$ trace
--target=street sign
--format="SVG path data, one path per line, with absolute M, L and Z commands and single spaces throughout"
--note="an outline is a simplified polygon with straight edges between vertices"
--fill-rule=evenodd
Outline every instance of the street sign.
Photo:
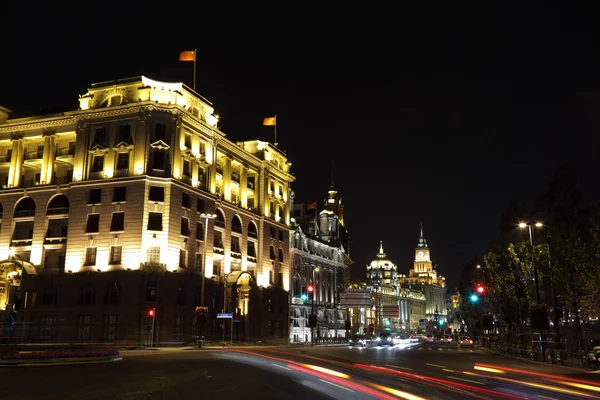
M 231 313 L 227 313 L 223 314 L 217 314 L 217 318 L 220 319 L 226 319 L 233 318 L 233 314 Z

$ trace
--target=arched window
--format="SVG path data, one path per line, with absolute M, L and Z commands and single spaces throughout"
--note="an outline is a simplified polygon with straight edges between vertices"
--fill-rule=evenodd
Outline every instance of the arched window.
M 235 232 L 239 233 L 241 234 L 243 229 L 242 227 L 242 223 L 239 217 L 240 216 L 234 216 L 232 220 L 232 231 Z
M 253 238 L 257 238 L 257 228 L 255 223 L 251 221 L 248 226 L 248 236 Z
M 283 249 L 279 248 L 281 249 L 278 249 L 278 260 L 279 262 L 283 262 L 284 260 L 284 256 Z
M 17 202 L 15 207 L 13 216 L 14 218 L 25 217 L 31 217 L 35 216 L 35 208 L 36 206 L 34 200 L 30 197 L 25 197 Z
M 69 211 L 69 201 L 66 195 L 61 194 L 52 198 L 49 203 L 47 209 L 47 215 L 62 214 L 67 214 Z
M 223 212 L 219 209 L 216 209 L 215 212 L 216 217 L 215 220 L 215 226 L 222 227 L 220 228 L 225 228 L 225 220 Z

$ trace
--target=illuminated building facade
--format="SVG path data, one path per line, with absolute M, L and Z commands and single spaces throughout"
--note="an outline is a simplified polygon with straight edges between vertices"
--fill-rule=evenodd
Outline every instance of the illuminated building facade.
M 415 252 L 414 264 L 408 275 L 399 275 L 398 281 L 403 287 L 418 288 L 424 293 L 426 300 L 425 310 L 426 318 L 437 322 L 441 321 L 445 322 L 447 313 L 446 306 L 446 279 L 434 269 L 431 259 L 430 249 L 423 234 L 423 230 L 421 225 L 421 234 Z
M 190 341 L 197 334 L 219 337 L 222 333 L 216 312 L 234 313 L 236 324 L 224 324 L 228 338 L 232 327 L 234 340 L 267 339 L 288 341 L 290 185 L 293 180 L 286 155 L 271 144 L 260 141 L 232 142 L 218 129 L 218 119 L 210 102 L 181 83 L 168 83 L 140 77 L 94 84 L 79 100 L 79 109 L 51 115 L 11 119 L 9 110 L 0 107 L 0 261 L 0 304 L 8 309 L 19 289 L 26 309 L 16 318 L 28 326 L 27 336 L 49 340 L 73 340 L 147 342 L 178 344 Z M 200 326 L 195 307 L 208 305 L 207 322 Z M 155 309 L 155 330 L 148 334 L 147 319 L 149 309 Z M 21 265 L 27 271 L 21 286 Z
M 309 326 L 309 315 L 314 312 L 317 317 L 317 327 L 314 331 L 315 339 L 324 338 L 337 338 L 346 336 L 346 324 L 347 314 L 346 309 L 340 307 L 340 292 L 344 290 L 349 274 L 348 268 L 351 263 L 343 243 L 348 237 L 343 221 L 343 213 L 341 207 L 341 199 L 337 199 L 337 191 L 331 188 L 329 198 L 325 200 L 325 206 L 321 213 L 317 211 L 316 203 L 307 208 L 307 204 L 293 204 L 294 216 L 292 222 L 292 231 L 290 240 L 291 276 L 291 300 L 290 313 L 292 325 L 290 329 L 290 343 L 313 342 L 313 331 Z M 308 296 L 307 289 L 311 284 L 314 288 L 314 305 Z
M 370 330 L 375 334 L 384 331 L 389 331 L 395 333 L 402 333 L 417 332 L 419 325 L 419 319 L 423 318 L 425 301 L 424 295 L 421 291 L 410 288 L 403 288 L 399 286 L 397 267 L 393 262 L 388 259 L 384 251 L 382 242 L 380 242 L 380 248 L 376 257 L 367 267 L 367 278 L 366 285 L 371 288 L 371 306 L 374 312 L 373 316 L 374 320 L 370 325 Z

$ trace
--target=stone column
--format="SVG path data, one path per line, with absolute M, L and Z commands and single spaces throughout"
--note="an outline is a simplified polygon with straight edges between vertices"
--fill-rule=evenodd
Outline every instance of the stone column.
M 23 166 L 23 139 L 19 138 L 14 138 L 12 141 L 12 149 L 10 167 L 8 181 L 8 187 L 19 187 L 20 183 Z
M 247 177 L 248 167 L 245 165 L 241 165 L 240 168 L 239 190 L 240 200 L 240 204 L 242 208 L 247 208 L 247 197 L 248 199 L 247 192 Z
M 232 170 L 232 161 L 230 157 L 226 156 L 223 163 L 223 189 L 222 187 L 224 201 L 231 201 L 231 186 L 232 178 L 231 180 Z

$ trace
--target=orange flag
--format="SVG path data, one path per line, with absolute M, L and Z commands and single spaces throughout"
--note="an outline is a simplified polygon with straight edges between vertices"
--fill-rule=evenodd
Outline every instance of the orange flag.
M 264 118 L 263 125 L 266 126 L 275 126 L 276 124 L 276 117 L 267 117 L 269 118 Z
M 186 51 L 181 51 L 180 53 L 179 60 L 182 61 L 196 61 L 196 50 L 188 50 Z

